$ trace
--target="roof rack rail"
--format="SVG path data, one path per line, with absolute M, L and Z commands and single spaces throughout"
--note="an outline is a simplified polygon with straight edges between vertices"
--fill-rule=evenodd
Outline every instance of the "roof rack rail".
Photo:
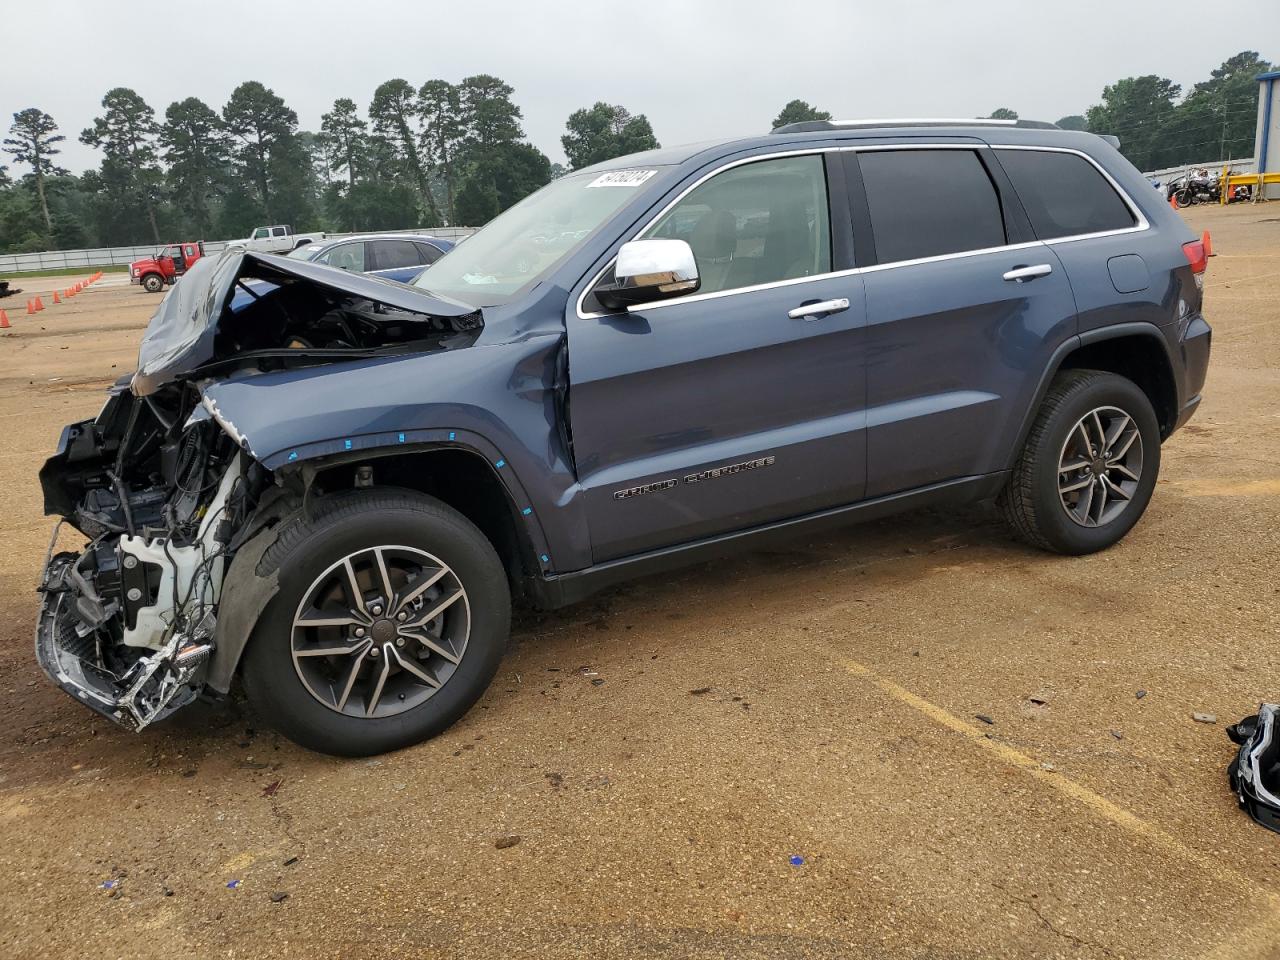
M 849 129 L 889 127 L 981 126 L 1014 127 L 1037 129 L 1059 129 L 1056 124 L 1044 121 L 979 118 L 890 118 L 884 119 L 828 120 L 805 121 L 783 125 L 772 130 L 773 134 L 799 133 Z

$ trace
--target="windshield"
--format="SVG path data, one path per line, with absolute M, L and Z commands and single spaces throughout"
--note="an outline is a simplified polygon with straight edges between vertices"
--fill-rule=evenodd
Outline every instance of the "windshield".
M 298 247 L 288 253 L 286 257 L 310 261 L 323 249 L 322 245 L 313 243 Z
M 543 276 L 629 200 L 634 198 L 639 187 L 658 173 L 654 168 L 611 171 L 607 173 L 567 175 L 542 188 L 503 213 L 429 267 L 414 281 L 414 285 L 474 306 L 492 306 L 506 301 L 517 291 Z

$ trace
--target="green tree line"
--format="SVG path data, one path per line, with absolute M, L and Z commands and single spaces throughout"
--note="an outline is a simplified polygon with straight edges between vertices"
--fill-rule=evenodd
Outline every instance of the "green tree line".
M 565 170 L 526 140 L 512 86 L 483 73 L 455 83 L 437 78 L 417 86 L 399 77 L 380 84 L 364 111 L 352 98 L 336 99 L 315 131 L 300 130 L 296 112 L 275 92 L 256 80 L 239 84 L 219 110 L 192 96 L 169 104 L 162 116 L 134 90 L 115 87 L 101 99 L 101 112 L 78 138 L 101 152 L 101 165 L 76 177 L 57 163 L 66 138 L 51 115 L 35 106 L 15 112 L 0 162 L 0 253 L 168 242 L 182 238 L 235 238 L 264 223 L 290 223 L 299 228 L 353 231 L 481 224 Z M 1230 58 L 1187 92 L 1171 80 L 1153 75 L 1123 78 L 1103 88 L 1099 103 L 1056 121 L 1060 127 L 1119 136 L 1123 153 L 1142 170 L 1251 155 L 1258 97 L 1256 75 L 1271 68 L 1255 51 L 1244 51 Z M 571 170 L 658 145 L 648 118 L 620 105 L 599 102 L 571 113 L 561 143 Z M 772 125 L 831 118 L 831 114 L 797 98 L 784 105 Z M 1016 110 L 1000 106 L 989 116 L 1017 120 Z
M 434 78 L 418 87 L 399 77 L 380 84 L 363 112 L 353 99 L 340 97 L 322 117 L 318 131 L 301 130 L 296 112 L 274 91 L 256 80 L 239 84 L 219 111 L 194 96 L 169 104 L 162 116 L 134 90 L 115 87 L 101 99 L 101 112 L 78 138 L 102 153 L 100 166 L 75 177 L 57 162 L 66 138 L 51 115 L 35 107 L 16 112 L 2 148 L 10 167 L 0 164 L 0 253 L 170 242 L 182 238 L 238 238 L 261 224 L 289 223 L 301 229 L 356 231 L 482 223 L 563 172 L 525 138 L 513 88 L 495 76 L 476 75 L 455 83 Z M 598 103 L 573 113 L 566 122 L 565 149 L 573 167 L 658 145 L 647 119 L 620 106 Z

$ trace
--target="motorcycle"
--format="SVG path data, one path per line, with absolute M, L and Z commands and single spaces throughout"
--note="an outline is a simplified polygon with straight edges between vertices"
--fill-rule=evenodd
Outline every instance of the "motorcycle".
M 1181 183 L 1172 194 L 1178 207 L 1183 208 L 1198 203 L 1218 203 L 1221 196 L 1221 187 L 1220 178 L 1216 175 L 1211 177 L 1204 169 L 1188 175 Z

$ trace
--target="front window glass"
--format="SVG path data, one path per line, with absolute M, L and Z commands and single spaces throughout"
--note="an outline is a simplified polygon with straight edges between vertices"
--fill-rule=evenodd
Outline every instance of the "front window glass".
M 314 260 L 323 247 L 319 244 L 308 244 L 296 248 L 287 254 L 287 257 L 304 260 Z
M 653 168 L 611 171 L 604 174 L 570 174 L 554 181 L 513 206 L 426 269 L 415 282 L 415 286 L 474 305 L 485 306 L 503 303 L 519 290 L 549 273 L 553 268 L 643 188 L 659 172 Z
M 709 293 L 827 273 L 831 268 L 831 246 L 824 162 L 819 154 L 760 161 L 736 167 L 717 175 L 688 194 L 645 235 L 686 240 L 693 250 L 700 274 L 699 293 Z
M 269 228 L 263 227 L 255 229 L 252 239 L 264 239 L 269 237 Z
M 348 243 L 336 246 L 320 256 L 315 261 L 355 273 L 365 272 L 365 243 Z

